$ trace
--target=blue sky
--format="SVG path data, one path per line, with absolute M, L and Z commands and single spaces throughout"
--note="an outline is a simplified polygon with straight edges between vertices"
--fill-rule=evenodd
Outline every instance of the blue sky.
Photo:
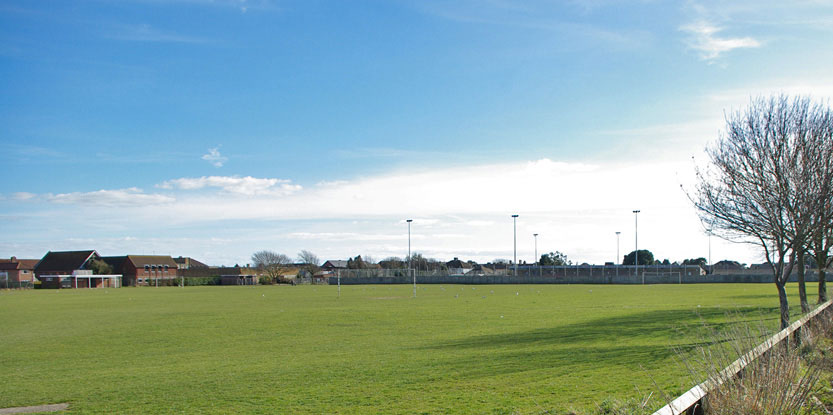
M 664 2 L 660 1 L 318 1 L 100 0 L 96 1 L 0 1 L 0 156 L 5 184 L 0 192 L 0 256 L 39 257 L 49 250 L 94 248 L 104 255 L 155 253 L 192 256 L 213 264 L 246 263 L 254 250 L 271 249 L 293 256 L 303 248 L 327 258 L 403 256 L 407 246 L 405 217 L 414 217 L 414 250 L 446 260 L 456 256 L 484 261 L 512 256 L 510 213 L 518 213 L 519 253 L 523 260 L 533 259 L 532 233 L 539 233 L 539 251 L 560 250 L 579 262 L 599 263 L 615 259 L 615 231 L 622 231 L 620 256 L 633 249 L 633 209 L 640 209 L 639 246 L 671 260 L 707 255 L 707 240 L 680 186 L 693 181 L 693 164 L 704 160 L 703 149 L 719 135 L 725 111 L 741 109 L 750 97 L 780 92 L 829 99 L 833 94 L 833 4 L 821 1 Z M 761 255 L 745 246 L 712 240 L 714 257 L 759 263 Z

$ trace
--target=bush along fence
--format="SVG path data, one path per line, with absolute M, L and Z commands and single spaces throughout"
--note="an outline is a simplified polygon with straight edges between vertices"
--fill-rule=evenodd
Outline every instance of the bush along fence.
M 657 411 L 652 415 L 694 415 L 704 413 L 704 408 L 710 392 L 715 390 L 727 381 L 743 375 L 743 370 L 757 359 L 771 351 L 778 345 L 789 340 L 793 334 L 797 335 L 802 327 L 813 320 L 827 315 L 826 311 L 832 310 L 833 299 L 822 304 L 799 320 L 769 338 L 759 345 L 740 357 L 727 367 L 711 378 L 692 388 Z

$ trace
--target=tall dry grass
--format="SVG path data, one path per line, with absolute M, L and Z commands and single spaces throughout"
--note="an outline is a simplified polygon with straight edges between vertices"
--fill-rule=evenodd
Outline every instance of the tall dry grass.
M 831 338 L 833 327 L 829 313 L 824 313 L 803 328 L 794 339 L 783 341 L 752 361 L 737 375 L 724 370 L 772 335 L 763 324 L 737 324 L 719 331 L 705 327 L 705 341 L 691 352 L 679 351 L 680 360 L 695 384 L 705 379 L 710 392 L 702 408 L 707 415 L 728 415 L 749 414 L 774 415 L 807 413 L 818 401 L 811 402 L 811 394 L 819 380 L 823 368 L 830 365 L 821 361 L 819 354 L 815 352 L 820 339 Z

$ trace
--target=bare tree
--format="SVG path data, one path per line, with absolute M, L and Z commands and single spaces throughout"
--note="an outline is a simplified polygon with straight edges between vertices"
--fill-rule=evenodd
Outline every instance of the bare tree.
M 826 283 L 826 269 L 833 264 L 833 258 L 830 254 L 833 247 L 833 112 L 828 108 L 820 109 L 816 108 L 815 122 L 810 132 L 811 149 L 816 152 L 809 155 L 817 161 L 808 184 L 812 187 L 812 193 L 816 196 L 812 210 L 811 221 L 811 229 L 807 245 L 808 252 L 812 255 L 817 267 L 818 281 L 818 303 L 826 302 L 828 298 Z
M 804 98 L 790 99 L 784 96 L 769 98 L 753 100 L 747 110 L 727 116 L 726 130 L 715 145 L 707 150 L 711 162 L 708 168 L 697 172 L 698 183 L 692 200 L 699 211 L 702 220 L 726 239 L 752 243 L 761 247 L 773 273 L 773 279 L 779 295 L 782 327 L 789 326 L 789 311 L 785 285 L 792 272 L 798 254 L 804 251 L 808 239 L 813 233 L 813 213 L 820 207 L 815 192 L 820 185 L 812 175 L 820 166 L 811 132 L 822 120 L 825 109 Z M 806 294 L 801 283 L 800 289 L 806 303 Z
M 313 253 L 307 250 L 302 250 L 298 255 L 299 262 L 303 264 L 310 265 L 318 266 L 321 262 L 319 258 Z
M 280 282 L 283 276 L 283 273 L 288 269 L 291 264 L 290 258 L 286 255 L 267 250 L 263 250 L 254 253 L 251 258 L 255 267 L 267 276 L 271 282 Z
M 321 262 L 319 258 L 313 253 L 307 250 L 302 250 L 298 255 L 298 259 L 300 263 L 304 264 L 302 270 L 309 274 L 310 279 L 320 269 L 319 265 Z

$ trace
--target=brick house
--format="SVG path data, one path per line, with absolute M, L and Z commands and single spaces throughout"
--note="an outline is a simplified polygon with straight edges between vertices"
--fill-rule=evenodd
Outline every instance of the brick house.
M 123 274 L 123 285 L 127 286 L 148 285 L 153 285 L 177 278 L 177 264 L 170 256 L 152 255 L 128 255 L 123 257 L 111 257 L 114 264 L 121 260 L 121 269 L 117 271 Z
M 201 262 L 189 257 L 184 257 L 180 256 L 172 260 L 177 264 L 177 268 L 180 269 L 205 268 L 208 268 L 209 266 Z
M 0 284 L 9 285 L 24 283 L 29 285 L 35 281 L 34 272 L 34 267 L 40 261 L 36 259 L 18 259 L 14 256 L 9 259 L 0 259 Z
M 346 260 L 328 260 L 320 267 L 325 271 L 331 272 L 335 270 L 342 269 L 347 269 L 347 265 L 348 261 Z

